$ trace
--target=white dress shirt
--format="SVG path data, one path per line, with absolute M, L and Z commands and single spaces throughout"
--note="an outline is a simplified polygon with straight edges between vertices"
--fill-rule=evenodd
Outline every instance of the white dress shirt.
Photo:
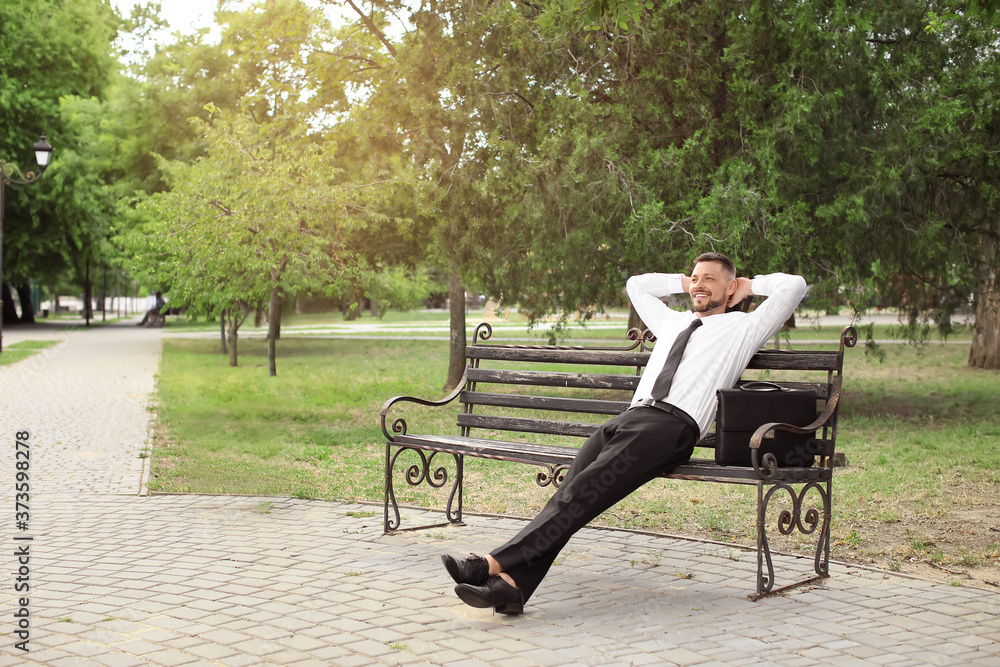
M 733 387 L 752 357 L 794 312 L 807 288 L 803 277 L 779 273 L 754 277 L 751 284 L 753 294 L 768 297 L 750 313 L 732 312 L 703 317 L 701 326 L 692 333 L 665 401 L 683 410 L 697 422 L 703 436 L 715 418 L 717 389 Z M 626 285 L 628 295 L 638 314 L 658 339 L 632 400 L 633 407 L 641 400 L 650 398 L 654 383 L 678 334 L 687 327 L 696 316 L 692 311 L 680 312 L 668 308 L 658 297 L 684 293 L 681 274 L 654 274 L 631 276 Z

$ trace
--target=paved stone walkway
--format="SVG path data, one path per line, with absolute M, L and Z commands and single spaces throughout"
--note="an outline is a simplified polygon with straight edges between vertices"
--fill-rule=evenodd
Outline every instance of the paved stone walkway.
M 122 324 L 84 329 L 64 329 L 53 326 L 11 327 L 4 331 L 5 346 L 20 340 L 58 340 L 57 344 L 11 366 L 0 367 L 0 435 L 7 450 L 16 431 L 28 430 L 38 446 L 32 450 L 32 488 L 41 503 L 64 497 L 92 497 L 96 494 L 121 493 L 137 494 L 146 459 L 140 457 L 146 445 L 150 413 L 149 402 L 159 364 L 161 330 Z
M 826 582 L 755 603 L 748 601 L 755 563 L 751 553 L 717 544 L 599 529 L 581 530 L 521 618 L 466 607 L 454 596 L 437 554 L 480 551 L 519 530 L 517 519 L 468 516 L 469 526 L 381 535 L 381 507 L 291 499 L 186 495 L 143 496 L 143 460 L 149 403 L 159 351 L 159 332 L 121 326 L 70 334 L 44 358 L 0 369 L 0 432 L 6 464 L 3 571 L 8 580 L 0 582 L 0 665 L 382 665 L 788 665 L 1000 665 L 1000 592 L 959 587 L 836 563 Z M 13 433 L 26 428 L 31 431 L 32 487 L 30 531 L 13 530 Z M 30 653 L 16 650 L 14 585 L 18 567 L 13 552 L 30 535 Z M 405 509 L 404 526 L 440 520 L 439 514 Z M 809 569 L 804 559 L 778 556 L 779 572 Z

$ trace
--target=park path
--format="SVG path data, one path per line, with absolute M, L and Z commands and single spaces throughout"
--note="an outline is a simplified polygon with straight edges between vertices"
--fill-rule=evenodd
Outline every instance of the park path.
M 148 441 L 149 405 L 159 354 L 159 331 L 110 325 L 84 332 L 61 333 L 62 343 L 42 355 L 0 370 L 0 436 L 4 441 L 6 516 L 0 516 L 4 544 L 0 601 L 0 665 L 106 666 L 255 665 L 586 665 L 1000 665 L 1000 592 L 961 587 L 836 563 L 827 581 L 755 603 L 748 601 L 755 564 L 752 553 L 720 544 L 612 530 L 584 529 L 574 539 L 523 617 L 495 615 L 460 604 L 439 564 L 438 553 L 479 551 L 512 535 L 524 524 L 517 518 L 467 516 L 468 526 L 382 535 L 380 507 L 299 499 L 192 495 L 145 495 L 142 453 Z M 31 517 L 29 530 L 15 531 L 12 491 L 15 432 L 31 431 Z M 21 605 L 12 591 L 20 569 L 13 551 L 30 544 L 30 652 L 17 650 L 16 617 Z M 437 513 L 405 509 L 404 526 L 441 520 Z M 808 570 L 806 559 L 777 556 L 778 573 Z
M 32 487 L 41 502 L 66 497 L 91 497 L 95 494 L 138 494 L 143 492 L 142 476 L 147 460 L 142 455 L 147 439 L 152 394 L 160 357 L 160 331 L 122 323 L 89 329 L 61 329 L 49 326 L 13 327 L 4 332 L 5 345 L 25 339 L 58 340 L 57 344 L 14 365 L 0 367 L 0 435 L 9 447 L 16 432 L 26 430 L 31 434 L 32 456 Z

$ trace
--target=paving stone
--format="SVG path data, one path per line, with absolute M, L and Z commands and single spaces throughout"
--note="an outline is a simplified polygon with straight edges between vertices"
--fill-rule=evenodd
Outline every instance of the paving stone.
M 142 667 L 150 664 L 147 660 L 122 652 L 116 651 L 97 656 L 93 659 L 107 667 Z
M 177 667 L 197 661 L 197 658 L 187 653 L 171 649 L 168 649 L 145 655 L 144 657 L 150 664 L 157 665 L 162 665 L 165 667 Z
M 513 657 L 515 658 L 501 659 L 493 662 L 494 667 L 532 667 L 536 664 L 524 658 L 518 657 Z
M 92 659 L 77 657 L 79 656 L 69 656 L 71 657 L 60 658 L 47 663 L 53 667 L 104 667 L 100 663 Z

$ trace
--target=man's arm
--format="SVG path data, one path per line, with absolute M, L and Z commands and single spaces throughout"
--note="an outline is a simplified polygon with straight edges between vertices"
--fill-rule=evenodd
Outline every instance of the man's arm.
M 806 282 L 801 276 L 778 273 L 757 276 L 751 280 L 746 278 L 738 279 L 737 290 L 730 299 L 731 304 L 737 303 L 744 298 L 751 295 L 764 296 L 768 297 L 750 313 L 757 344 L 762 345 L 791 317 L 806 291 Z
M 675 317 L 689 317 L 689 316 L 670 309 L 659 299 L 662 297 L 687 292 L 690 282 L 690 277 L 682 274 L 672 274 L 650 273 L 630 277 L 626 284 L 626 289 L 631 302 L 642 321 L 654 334 L 659 335 L 662 324 Z

